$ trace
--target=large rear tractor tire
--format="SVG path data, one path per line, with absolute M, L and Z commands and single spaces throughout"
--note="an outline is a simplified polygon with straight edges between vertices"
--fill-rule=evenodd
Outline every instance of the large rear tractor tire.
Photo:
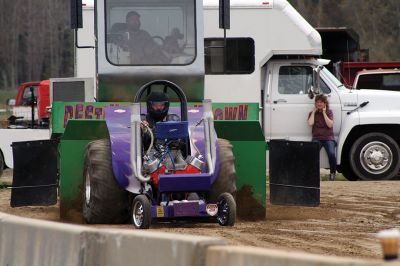
M 134 198 L 134 199 L 132 203 L 132 222 L 137 229 L 147 229 L 150 227 L 151 221 L 151 204 L 148 198 L 144 195 L 139 195 Z
M 129 216 L 129 207 L 128 192 L 121 187 L 117 182 L 113 173 L 111 155 L 111 147 L 108 139 L 101 139 L 89 143 L 86 148 L 84 164 L 84 188 L 83 215 L 86 222 L 92 224 L 112 224 L 127 223 Z
M 383 133 L 374 132 L 362 136 L 355 141 L 350 150 L 350 164 L 353 171 L 361 180 L 390 180 L 397 176 L 400 169 L 400 157 L 399 159 L 400 150 L 398 145 L 394 139 L 388 135 Z
M 232 226 L 235 224 L 236 216 L 236 204 L 234 199 L 232 195 L 228 193 L 222 193 L 218 198 L 218 212 L 217 217 L 218 223 L 222 226 Z
M 218 175 L 217 178 L 213 184 L 210 191 L 209 198 L 210 202 L 217 202 L 218 198 L 222 193 L 227 192 L 234 196 L 236 195 L 237 188 L 236 185 L 236 173 L 234 161 L 234 157 L 231 144 L 228 140 L 222 139 L 218 139 L 219 149 L 219 158 L 220 162 Z

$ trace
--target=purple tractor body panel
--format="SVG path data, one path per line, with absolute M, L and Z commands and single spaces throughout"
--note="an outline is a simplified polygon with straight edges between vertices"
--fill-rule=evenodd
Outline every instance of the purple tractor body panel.
M 202 203 L 195 201 L 190 201 L 186 202 L 177 202 L 172 205 L 166 206 L 157 206 L 153 205 L 151 208 L 151 216 L 154 218 L 161 218 L 184 217 L 209 217 L 206 211 L 206 203 Z
M 211 186 L 211 177 L 209 174 L 205 174 L 201 173 L 202 174 L 172 174 L 166 175 L 164 174 L 159 176 L 159 192 L 190 192 L 209 191 Z
M 105 118 L 110 137 L 112 154 L 112 164 L 115 177 L 120 185 L 129 191 L 135 194 L 140 194 L 141 185 L 132 170 L 130 155 L 130 147 L 131 143 L 130 130 L 130 121 L 131 111 L 130 107 L 120 106 L 111 106 L 105 108 Z M 181 178 L 173 179 L 175 178 L 167 179 L 171 181 L 171 186 L 168 182 L 163 181 L 163 187 L 166 189 L 174 189 L 172 190 L 187 188 L 199 189 L 203 192 L 207 187 L 205 183 L 206 167 L 201 170 L 202 174 L 198 174 L 199 179 L 198 182 L 194 179 L 195 175 L 192 177 L 187 177 L 191 185 L 185 184 L 180 185 L 176 181 Z M 193 131 L 193 135 L 190 137 L 200 151 L 203 156 L 205 156 L 204 133 L 203 124 L 201 124 Z M 201 107 L 188 107 L 188 118 L 189 128 L 193 127 L 197 121 L 201 120 L 203 113 L 203 108 Z M 208 176 L 208 189 L 215 180 L 219 169 L 219 148 L 216 143 L 217 150 L 216 152 L 217 156 L 216 165 L 214 171 L 214 176 Z M 180 107 L 171 107 L 168 113 L 180 116 Z M 196 150 L 191 146 L 191 155 L 195 156 Z

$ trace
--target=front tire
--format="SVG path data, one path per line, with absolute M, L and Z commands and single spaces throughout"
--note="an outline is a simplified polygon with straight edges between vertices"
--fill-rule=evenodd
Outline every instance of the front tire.
M 101 139 L 89 143 L 86 148 L 84 164 L 84 188 L 83 215 L 86 222 L 92 224 L 115 224 L 126 223 L 128 220 L 129 209 L 128 192 L 118 184 L 113 173 L 111 158 L 111 148 L 109 140 L 105 139 Z
M 358 176 L 353 172 L 349 163 L 349 162 L 346 163 L 342 161 L 341 170 L 342 171 L 340 171 L 345 178 L 350 181 L 355 181 L 359 180 Z M 348 160 L 347 158 L 346 160 Z
M 228 193 L 222 193 L 218 198 L 218 204 L 217 202 L 218 210 L 217 219 L 218 223 L 222 226 L 232 226 L 235 224 L 236 216 L 236 203 L 232 195 Z
M 398 173 L 400 169 L 400 163 L 399 156 L 400 150 L 398 145 L 394 139 L 388 135 L 383 133 L 374 133 L 370 133 L 362 136 L 356 141 L 355 141 L 350 150 L 350 164 L 353 171 L 361 180 L 386 180 L 393 179 Z
M 134 198 L 134 199 L 132 203 L 132 222 L 137 229 L 147 229 L 150 227 L 151 221 L 151 204 L 148 198 L 144 195 L 139 195 Z

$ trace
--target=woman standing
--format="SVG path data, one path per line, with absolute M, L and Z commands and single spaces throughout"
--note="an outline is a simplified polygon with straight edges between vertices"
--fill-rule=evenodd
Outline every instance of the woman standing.
M 312 126 L 312 140 L 319 142 L 320 146 L 324 147 L 327 153 L 329 159 L 330 169 L 330 173 L 329 180 L 332 181 L 335 179 L 336 171 L 336 160 L 335 149 L 336 143 L 334 138 L 333 129 L 333 112 L 329 108 L 329 104 L 326 95 L 317 95 L 315 99 L 315 106 L 314 110 L 309 113 L 308 119 L 308 123 L 311 128 Z

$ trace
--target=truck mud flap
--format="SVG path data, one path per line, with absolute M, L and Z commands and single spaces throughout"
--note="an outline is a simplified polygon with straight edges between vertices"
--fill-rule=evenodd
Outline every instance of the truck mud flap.
M 57 168 L 57 149 L 58 141 L 54 140 L 39 140 L 35 141 L 13 142 L 12 145 L 14 165 L 10 207 L 31 206 L 47 206 L 57 204 L 58 173 Z
M 269 145 L 270 151 L 269 157 L 270 181 L 270 203 L 277 205 L 292 205 L 314 207 L 320 205 L 320 163 L 319 159 L 320 149 L 318 142 L 289 141 L 283 140 L 271 140 Z

